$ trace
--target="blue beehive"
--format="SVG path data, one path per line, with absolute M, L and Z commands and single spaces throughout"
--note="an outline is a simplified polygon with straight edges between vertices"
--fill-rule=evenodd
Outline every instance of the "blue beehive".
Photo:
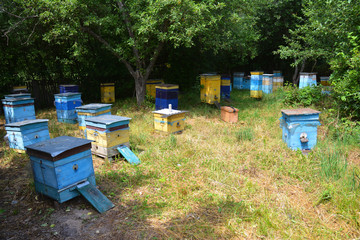
M 316 86 L 317 84 L 316 77 L 316 73 L 314 73 L 300 72 L 299 89 L 309 86 Z
M 244 73 L 242 72 L 235 72 L 233 75 L 233 81 L 234 89 L 244 89 L 243 81 L 244 77 Z
M 104 212 L 114 206 L 96 187 L 94 171 L 91 150 L 91 141 L 89 140 L 66 136 L 63 136 L 26 146 L 27 153 L 30 157 L 33 173 L 36 191 L 54 199 L 61 203 L 71 199 L 81 194 L 100 212 Z
M 301 150 L 310 150 L 316 145 L 317 141 L 317 128 L 320 124 L 319 119 L 319 115 L 321 112 L 308 108 L 300 109 L 281 110 L 282 116 L 280 119 L 280 126 L 283 132 L 282 135 L 283 141 L 287 143 L 288 147 L 294 150 L 300 149 Z
M 59 87 L 60 93 L 74 92 L 76 92 L 74 93 L 79 92 L 79 88 L 78 85 L 60 85 Z
M 25 151 L 25 146 L 29 145 L 50 139 L 48 127 L 48 119 L 36 119 L 34 120 L 28 120 L 7 124 L 5 125 L 5 129 L 7 132 L 6 136 L 9 142 L 9 146 L 15 150 L 21 152 Z
M 230 99 L 231 85 L 231 77 L 229 76 L 224 75 L 222 76 L 221 77 L 221 98 L 224 99 Z
M 262 89 L 263 93 L 268 94 L 272 93 L 273 87 L 273 74 L 263 74 Z
M 86 138 L 86 128 L 85 119 L 87 119 L 96 116 L 107 115 L 111 115 L 111 108 L 112 104 L 93 103 L 91 104 L 84 105 L 77 107 L 76 108 L 76 112 L 78 117 L 79 129 L 81 134 Z
M 12 123 L 21 121 L 28 120 L 36 119 L 35 115 L 34 100 L 33 98 L 10 98 L 6 99 L 2 99 L 2 101 L 4 112 L 6 123 Z
M 82 105 L 81 94 L 82 93 L 63 93 L 59 94 L 55 94 L 55 103 L 57 114 L 57 118 L 59 122 L 71 123 L 73 124 L 77 122 L 77 116 L 75 108 Z
M 11 94 L 5 95 L 5 99 L 16 98 L 31 98 L 31 94 L 29 93 L 20 93 L 16 94 Z
M 178 102 L 179 86 L 174 84 L 160 84 L 155 86 L 156 91 L 155 108 L 156 110 L 160 110 L 168 107 L 169 104 L 171 104 L 174 110 L 178 108 Z

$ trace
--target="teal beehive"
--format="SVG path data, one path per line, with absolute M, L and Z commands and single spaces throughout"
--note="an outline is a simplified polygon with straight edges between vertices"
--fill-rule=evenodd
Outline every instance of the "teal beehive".
M 308 108 L 301 109 L 297 109 L 281 110 L 282 116 L 280 119 L 280 126 L 282 129 L 282 140 L 286 143 L 288 147 L 294 150 L 311 150 L 316 145 L 317 141 L 317 128 L 320 124 L 319 119 L 319 115 L 321 112 Z
M 2 101 L 4 112 L 6 123 L 12 123 L 27 120 L 31 120 L 36 118 L 35 116 L 34 99 L 32 98 L 9 98 L 5 99 L 2 99 Z
M 33 120 L 28 120 L 7 124 L 5 125 L 5 129 L 7 132 L 6 138 L 8 139 L 10 148 L 12 148 L 16 151 L 21 152 L 25 152 L 25 147 L 29 145 L 50 139 L 48 127 L 48 119 L 37 119 Z

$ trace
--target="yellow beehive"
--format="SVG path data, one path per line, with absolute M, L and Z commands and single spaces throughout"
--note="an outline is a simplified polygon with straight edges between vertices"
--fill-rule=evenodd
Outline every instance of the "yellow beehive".
M 220 102 L 221 79 L 221 75 L 209 74 L 201 74 L 200 77 L 200 82 L 201 88 L 200 93 L 201 101 L 210 104 L 214 104 L 215 101 Z
M 154 115 L 154 126 L 155 130 L 156 130 L 169 133 L 174 133 L 181 132 L 184 130 L 185 122 L 185 114 L 187 111 L 174 110 L 167 108 L 157 111 L 153 111 Z
M 152 96 L 155 100 L 156 96 L 156 86 L 162 84 L 164 84 L 164 80 L 162 79 L 150 79 L 146 81 L 146 94 Z
M 104 103 L 111 103 L 115 102 L 115 84 L 113 83 L 102 83 L 101 86 L 101 102 Z

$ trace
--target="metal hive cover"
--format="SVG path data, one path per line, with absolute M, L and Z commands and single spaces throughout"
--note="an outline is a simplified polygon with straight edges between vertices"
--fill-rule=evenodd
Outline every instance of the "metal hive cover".
M 179 87 L 179 85 L 175 84 L 160 84 L 155 87 Z
M 5 124 L 5 127 L 20 127 L 26 125 L 40 123 L 44 122 L 48 122 L 50 120 L 46 119 L 36 119 L 32 120 L 26 120 L 18 122 L 11 123 L 7 124 Z
M 263 74 L 263 76 L 274 76 L 274 74 Z
M 63 84 L 59 86 L 62 87 L 75 87 L 79 85 L 69 84 Z
M 76 108 L 76 109 L 89 110 L 94 110 L 104 107 L 112 106 L 112 104 L 108 104 L 96 103 L 92 103 L 90 104 L 84 105 L 77 107 Z
M 31 100 L 35 99 L 30 97 L 25 97 L 23 98 L 14 98 L 2 99 L 2 102 L 14 102 L 26 100 L 30 100 L 33 99 Z
M 300 109 L 289 109 L 281 110 L 281 112 L 287 115 L 305 115 L 318 114 L 322 112 L 308 108 L 302 108 Z
M 68 93 L 64 93 L 54 94 L 54 96 L 61 97 L 66 97 L 78 95 L 82 94 L 79 92 L 73 93 L 75 92 L 66 92 Z
M 94 117 L 84 120 L 87 122 L 99 123 L 103 124 L 108 125 L 118 122 L 131 120 L 131 118 L 121 116 L 113 115 L 101 115 L 103 116 Z
M 5 95 L 5 97 L 9 97 L 10 98 L 23 96 L 24 97 L 29 97 L 32 95 L 29 93 L 20 93 L 18 94 L 11 94 Z

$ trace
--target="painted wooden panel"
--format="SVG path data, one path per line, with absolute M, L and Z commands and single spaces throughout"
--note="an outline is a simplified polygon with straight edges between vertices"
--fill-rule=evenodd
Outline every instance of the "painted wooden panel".
M 55 94 L 55 104 L 57 112 L 57 118 L 59 122 L 71 123 L 73 124 L 77 122 L 77 114 L 75 108 L 82 105 L 81 94 L 82 93 L 73 93 L 69 92 L 67 93 Z
M 103 83 L 100 85 L 101 93 L 101 102 L 104 103 L 114 103 L 115 101 L 115 84 L 113 83 Z
M 300 89 L 308 86 L 315 86 L 317 85 L 316 78 L 316 73 L 313 73 L 301 72 L 300 75 L 299 87 Z
M 6 99 L 2 99 L 2 101 L 4 112 L 6 123 L 12 123 L 27 120 L 31 120 L 36 119 L 35 115 L 34 100 L 33 98 L 10 98 Z
M 263 72 L 251 72 L 251 78 L 250 93 L 250 97 L 254 98 L 258 98 L 258 99 L 262 98 L 262 86 Z
M 104 158 L 107 158 L 115 156 L 119 154 L 117 148 L 121 146 L 125 146 L 130 147 L 130 143 L 128 142 L 122 143 L 122 144 L 111 147 L 105 147 L 97 145 L 97 143 L 95 142 L 92 143 L 92 147 L 91 149 L 92 153 L 98 156 L 100 156 Z
M 274 70 L 273 72 L 273 76 L 275 77 L 279 77 L 282 76 L 282 72 L 278 70 Z
M 244 80 L 244 73 L 242 72 L 235 72 L 233 75 L 233 81 L 234 89 L 246 89 L 244 85 L 243 78 Z
M 201 88 L 200 93 L 201 101 L 210 104 L 214 104 L 214 102 L 219 102 L 220 100 L 221 83 L 221 79 L 220 75 L 212 74 L 203 74 L 201 75 L 200 76 L 200 80 Z
M 263 76 L 262 89 L 263 93 L 268 94 L 272 93 L 273 87 L 273 74 L 263 74 Z
M 231 77 L 227 76 L 221 76 L 221 88 L 220 90 L 221 94 L 221 98 L 224 99 L 230 99 L 230 89 L 231 81 Z
M 139 159 L 127 146 L 123 145 L 117 148 L 117 149 L 126 160 L 131 164 L 139 164 L 141 163 Z
M 162 79 L 148 79 L 146 82 L 146 95 L 149 95 L 153 97 L 154 98 L 156 98 L 156 86 L 162 84 L 164 84 L 164 80 Z
M 16 98 L 31 98 L 31 93 L 18 93 L 16 94 L 11 94 L 5 95 L 5 99 Z
M 179 86 L 174 84 L 161 84 L 155 86 L 156 93 L 155 104 L 155 109 L 158 110 L 162 109 L 167 108 L 169 104 L 171 104 L 173 109 L 177 109 L 178 107 L 178 102 Z
M 105 148 L 116 146 L 124 143 L 129 142 L 129 128 L 127 129 L 119 130 L 111 132 L 104 132 L 96 130 L 93 130 L 88 128 L 87 131 L 87 139 L 92 140 L 94 140 L 98 146 L 107 147 Z
M 75 93 L 79 92 L 79 86 L 77 85 L 66 84 L 64 85 L 60 85 L 59 88 L 60 93 L 74 92 Z

